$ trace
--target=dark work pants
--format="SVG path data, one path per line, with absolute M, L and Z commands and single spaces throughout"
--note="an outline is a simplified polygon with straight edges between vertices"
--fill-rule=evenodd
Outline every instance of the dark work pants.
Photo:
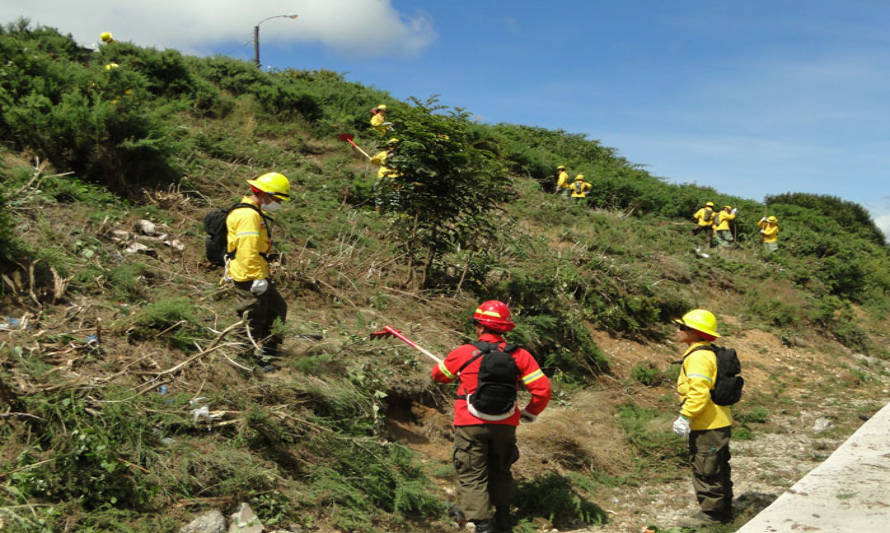
M 247 320 L 251 335 L 256 342 L 264 347 L 266 351 L 275 351 L 282 341 L 280 336 L 270 336 L 272 326 L 276 318 L 280 318 L 282 323 L 286 320 L 287 304 L 277 290 L 274 284 L 270 282 L 267 291 L 258 297 L 250 292 L 252 281 L 234 281 L 236 295 L 235 310 L 239 317 L 243 317 L 247 311 Z
M 732 488 L 730 461 L 730 448 L 731 426 L 722 428 L 692 431 L 689 438 L 689 451 L 693 474 L 693 485 L 702 511 L 715 517 L 721 518 L 728 517 L 731 512 L 731 508 L 733 495 Z
M 513 497 L 515 489 L 510 468 L 519 456 L 515 435 L 516 427 L 511 425 L 493 424 L 454 426 L 454 445 L 453 460 L 458 478 L 458 505 L 469 520 L 491 519 L 494 513 L 493 506 L 509 505 Z

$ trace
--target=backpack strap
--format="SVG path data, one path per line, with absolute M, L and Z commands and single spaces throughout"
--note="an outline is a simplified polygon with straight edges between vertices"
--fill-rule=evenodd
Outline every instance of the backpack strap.
M 682 374 L 686 375 L 685 367 L 683 364 L 690 354 L 691 355 L 693 352 L 701 350 L 706 349 L 715 353 L 716 358 L 716 349 L 720 349 L 715 345 L 708 344 L 706 345 L 701 345 L 694 348 L 687 353 L 680 362 Z

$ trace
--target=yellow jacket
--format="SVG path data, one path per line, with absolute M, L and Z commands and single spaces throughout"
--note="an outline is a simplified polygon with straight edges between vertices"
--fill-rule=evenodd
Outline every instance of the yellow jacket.
M 711 400 L 710 392 L 713 388 L 717 375 L 717 365 L 716 356 L 712 350 L 693 350 L 700 346 L 711 346 L 706 342 L 699 342 L 691 345 L 685 352 L 681 370 L 677 383 L 677 390 L 683 405 L 680 414 L 688 418 L 691 430 L 704 430 L 721 428 L 732 425 L 731 409 L 727 406 L 719 406 Z
M 234 281 L 244 281 L 260 279 L 266 279 L 269 275 L 269 267 L 265 258 L 259 254 L 267 254 L 271 248 L 271 243 L 268 230 L 262 217 L 255 210 L 245 207 L 236 209 L 230 212 L 226 220 L 227 230 L 227 252 L 236 251 L 235 256 L 228 264 L 228 274 Z M 260 206 L 248 197 L 243 197 L 241 202 Z
M 562 189 L 570 189 L 569 178 L 569 174 L 565 171 L 561 171 L 558 175 L 558 179 L 556 187 L 557 187 L 557 190 Z
M 763 238 L 763 243 L 772 243 L 777 242 L 778 225 L 777 224 L 765 221 L 759 221 L 757 226 L 761 228 L 760 232 Z
M 726 213 L 722 211 L 717 213 L 714 224 L 714 231 L 726 231 L 730 230 L 729 221 L 736 219 L 736 214 L 732 213 Z
M 696 212 L 692 217 L 697 220 L 699 226 L 710 226 L 713 224 L 715 213 L 712 209 L 704 207 Z
M 396 170 L 386 166 L 386 160 L 388 156 L 388 152 L 384 150 L 379 152 L 372 157 L 370 161 L 371 163 L 379 166 L 377 177 L 380 178 L 386 178 L 384 177 L 394 178 L 399 176 L 399 172 Z
M 384 135 L 389 128 L 389 125 L 384 125 L 385 119 L 384 115 L 382 113 L 378 113 L 371 116 L 370 123 L 373 128 L 374 129 Z
M 585 181 L 581 180 L 577 180 L 569 186 L 572 192 L 571 197 L 575 198 L 580 197 L 586 197 L 589 190 L 592 189 L 592 185 Z

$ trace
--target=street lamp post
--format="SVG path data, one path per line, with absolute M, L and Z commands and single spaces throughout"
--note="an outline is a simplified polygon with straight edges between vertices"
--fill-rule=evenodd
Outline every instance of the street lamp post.
M 254 58 L 257 69 L 261 67 L 260 58 L 259 29 L 262 23 L 269 20 L 277 18 L 287 18 L 294 19 L 298 18 L 298 14 L 285 14 L 283 15 L 279 15 L 268 17 L 258 22 L 254 27 Z

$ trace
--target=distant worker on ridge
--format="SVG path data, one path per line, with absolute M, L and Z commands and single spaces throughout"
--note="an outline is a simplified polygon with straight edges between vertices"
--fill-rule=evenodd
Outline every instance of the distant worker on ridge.
M 707 248 L 711 246 L 712 230 L 715 217 L 714 203 L 709 201 L 692 216 L 697 222 L 696 226 L 692 231 L 693 236 L 703 232 L 705 233 L 705 240 Z
M 431 370 L 433 381 L 448 384 L 456 379 L 460 382 L 454 406 L 454 446 L 453 459 L 458 478 L 457 505 L 449 511 L 462 528 L 467 519 L 474 523 L 476 533 L 511 531 L 510 506 L 515 490 L 511 467 L 519 456 L 516 440 L 516 427 L 520 421 L 533 422 L 546 407 L 551 397 L 550 382 L 532 355 L 522 348 L 507 343 L 503 335 L 515 327 L 506 304 L 495 299 L 479 304 L 472 317 L 478 342 L 457 347 L 440 363 Z M 523 410 L 519 408 L 516 394 L 520 381 L 532 396 Z
M 111 32 L 105 31 L 100 34 L 100 39 L 103 43 L 108 44 L 114 42 L 114 39 Z
M 575 181 L 571 185 L 571 197 L 575 199 L 583 199 L 587 197 L 588 191 L 592 190 L 592 185 L 584 180 L 584 174 L 579 174 L 575 176 Z
M 714 229 L 714 233 L 718 247 L 725 248 L 731 247 L 735 239 L 731 230 L 730 224 L 736 217 L 737 209 L 727 205 L 715 216 Z
M 777 236 L 778 232 L 777 217 L 770 215 L 772 216 L 764 217 L 758 222 L 763 241 L 763 247 L 764 253 L 769 254 L 777 250 L 778 249 Z
M 372 116 L 370 120 L 371 127 L 376 131 L 382 135 L 385 135 L 391 128 L 391 123 L 386 122 L 385 115 L 387 111 L 387 106 L 384 104 L 380 104 L 371 110 Z
M 558 165 L 557 170 L 558 176 L 556 186 L 556 193 L 564 197 L 569 197 L 571 190 L 570 177 L 564 165 Z

